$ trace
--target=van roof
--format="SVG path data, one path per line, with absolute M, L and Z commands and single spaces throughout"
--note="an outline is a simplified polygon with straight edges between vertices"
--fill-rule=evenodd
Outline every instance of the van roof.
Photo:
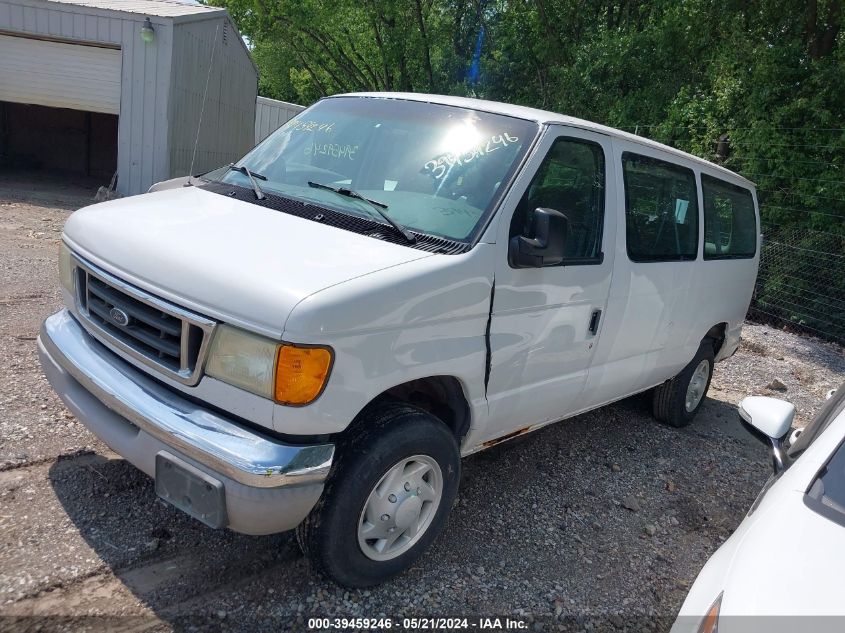
M 417 93 L 393 92 L 361 92 L 335 95 L 333 97 L 360 97 L 418 101 L 478 110 L 529 120 L 542 124 L 563 124 L 617 137 L 678 156 L 731 176 L 754 186 L 753 182 L 734 172 L 704 159 L 650 139 L 589 121 L 553 112 L 522 106 L 473 98 Z

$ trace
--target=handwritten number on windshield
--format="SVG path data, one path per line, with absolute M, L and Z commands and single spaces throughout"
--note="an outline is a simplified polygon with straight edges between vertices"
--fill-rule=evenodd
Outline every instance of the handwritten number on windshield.
M 423 170 L 432 173 L 435 179 L 440 179 L 444 177 L 450 168 L 456 165 L 462 166 L 471 162 L 477 158 L 483 157 L 497 150 L 505 147 L 518 141 L 518 137 L 504 133 L 500 135 L 493 135 L 486 141 L 467 151 L 460 154 L 454 154 L 448 153 L 436 158 L 432 159 L 425 163 Z
M 306 156 L 313 155 L 327 155 L 336 158 L 346 158 L 350 160 L 354 160 L 355 155 L 358 150 L 359 146 L 355 145 L 332 143 L 313 143 L 305 147 L 304 152 Z
M 317 132 L 332 133 L 335 123 L 322 123 L 318 121 L 310 120 L 303 120 L 293 119 L 288 124 L 288 129 L 292 131 Z

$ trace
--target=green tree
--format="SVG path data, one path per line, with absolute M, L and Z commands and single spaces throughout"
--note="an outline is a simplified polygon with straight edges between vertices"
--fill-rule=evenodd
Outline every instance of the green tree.
M 451 92 L 460 84 L 463 64 L 471 45 L 478 15 L 471 0 L 454 0 L 447 2 L 431 0 L 339 0 L 329 2 L 317 0 L 213 0 L 213 4 L 227 7 L 241 30 L 253 45 L 253 53 L 262 75 L 260 89 L 262 94 L 280 99 L 308 103 L 324 95 L 353 91 L 390 91 Z
M 845 341 L 845 184 L 845 52 L 842 41 L 842 0 L 400 0 L 211 0 L 227 7 L 251 45 L 261 73 L 261 94 L 304 104 L 337 92 L 397 90 L 468 95 L 554 110 L 635 132 L 723 164 L 757 182 L 767 243 L 756 303 L 760 309 L 820 330 L 833 330 Z M 795 260 L 800 254 L 806 270 L 799 270 Z M 836 253 L 825 260 L 809 254 Z

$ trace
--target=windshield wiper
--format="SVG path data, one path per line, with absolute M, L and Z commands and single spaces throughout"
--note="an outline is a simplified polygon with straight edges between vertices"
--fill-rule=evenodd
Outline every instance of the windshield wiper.
M 415 236 L 405 227 L 397 222 L 383 211 L 388 208 L 387 204 L 366 197 L 354 190 L 347 188 L 334 186 L 316 182 L 308 181 L 309 187 L 328 190 L 350 198 L 357 199 L 369 203 L 374 210 L 411 244 L 417 241 Z
M 228 169 L 236 171 L 245 175 L 249 178 L 257 199 L 262 200 L 266 199 L 266 196 L 257 183 L 256 179 L 267 180 L 266 176 L 253 172 L 244 166 L 238 166 L 233 163 L 228 165 Z

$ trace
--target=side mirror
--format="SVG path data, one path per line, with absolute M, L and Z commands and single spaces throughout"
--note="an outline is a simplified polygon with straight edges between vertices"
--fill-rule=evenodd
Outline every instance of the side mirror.
M 531 223 L 534 230 L 534 238 L 529 238 L 522 235 L 513 236 L 509 243 L 508 255 L 511 266 L 518 268 L 537 268 L 562 264 L 569 225 L 567 217 L 562 213 L 553 209 L 545 208 L 536 208 L 533 213 Z
M 791 428 L 795 412 L 794 404 L 775 398 L 759 396 L 750 396 L 741 401 L 739 407 L 739 413 L 742 423 L 754 436 L 773 448 L 773 473 L 778 474 L 788 468 L 791 462 L 787 454 L 784 442 Z

